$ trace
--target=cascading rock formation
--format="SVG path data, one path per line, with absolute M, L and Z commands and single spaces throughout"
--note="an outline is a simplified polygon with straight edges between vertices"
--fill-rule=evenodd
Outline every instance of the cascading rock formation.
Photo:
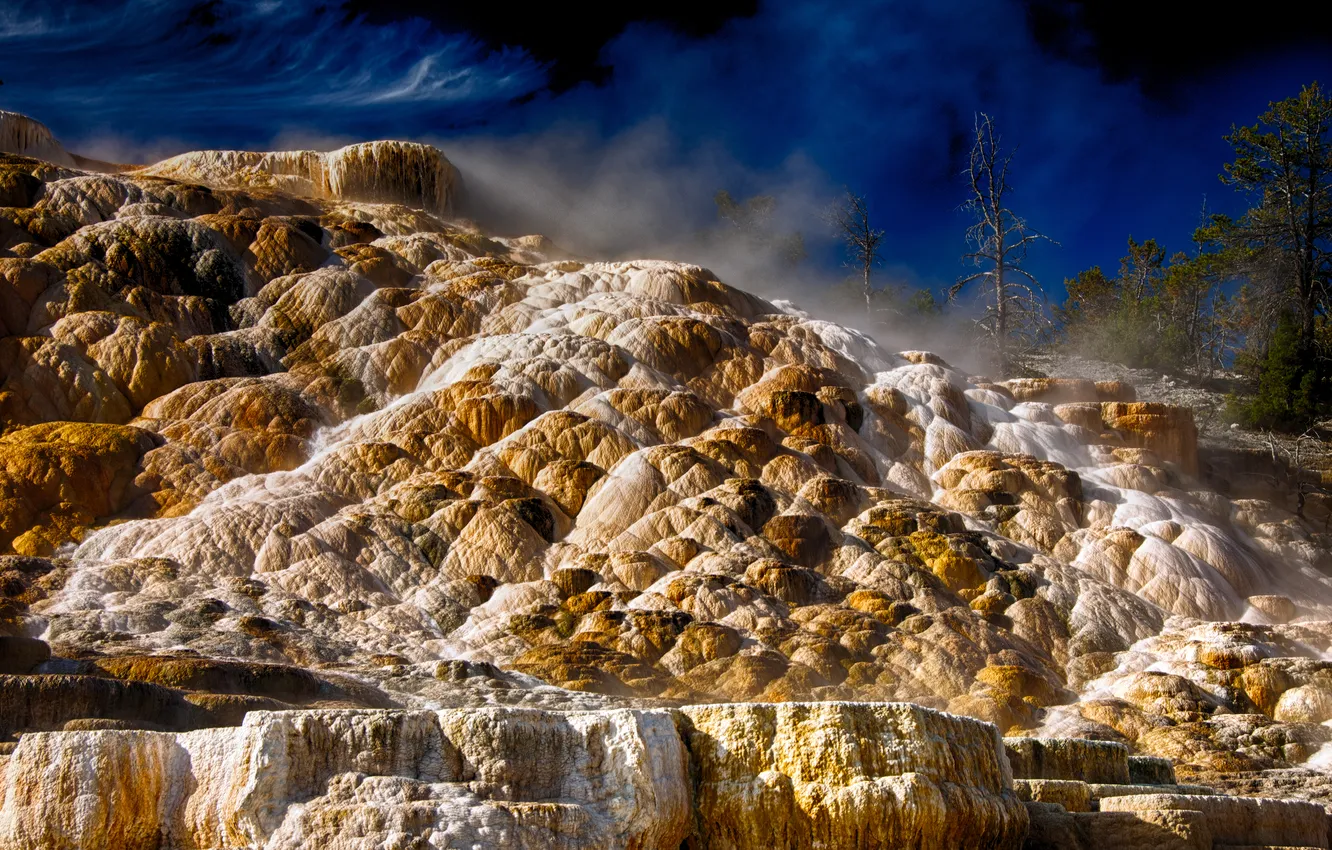
M 441 152 L 424 145 L 376 141 L 329 152 L 198 152 L 118 173 L 83 172 L 39 123 L 0 112 L 0 225 L 0 846 L 22 848 L 701 847 L 1101 847 L 1328 846 L 1326 761 L 1332 758 L 1332 547 L 1321 530 L 1275 504 L 1210 492 L 1198 480 L 1197 436 L 1188 410 L 1137 401 L 1129 385 L 1049 379 L 996 382 L 964 374 L 929 352 L 889 352 L 868 336 L 739 290 L 686 262 L 562 260 L 541 237 L 499 238 L 452 219 L 463 180 Z

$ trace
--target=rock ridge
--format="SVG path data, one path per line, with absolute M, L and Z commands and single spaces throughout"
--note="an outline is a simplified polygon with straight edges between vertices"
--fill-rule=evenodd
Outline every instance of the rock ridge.
M 73 157 L 68 153 L 45 125 L 38 121 L 22 114 L 0 110 L 0 153 L 8 153 L 31 157 L 65 167 L 75 167 L 76 163 Z
M 438 216 L 454 213 L 462 188 L 461 175 L 439 150 L 425 144 L 396 141 L 378 141 L 353 144 L 328 152 L 308 151 L 257 152 L 224 150 L 188 152 L 136 170 L 139 174 L 230 189 L 273 190 L 308 197 L 376 203 L 395 203 L 422 208 Z

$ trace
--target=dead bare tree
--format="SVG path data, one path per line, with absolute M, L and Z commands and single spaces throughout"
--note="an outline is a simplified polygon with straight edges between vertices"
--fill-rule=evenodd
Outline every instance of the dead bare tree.
M 867 309 L 873 313 L 873 290 L 871 276 L 873 267 L 882 261 L 879 250 L 885 231 L 874 229 L 871 225 L 866 198 L 854 193 L 848 188 L 841 199 L 830 205 L 825 217 L 845 245 L 849 256 L 848 264 L 859 268 L 862 273 L 862 289 Z
M 1313 463 L 1320 455 L 1319 449 L 1327 444 L 1315 426 L 1292 439 L 1280 437 L 1272 429 L 1265 429 L 1262 433 L 1266 440 L 1273 471 L 1271 475 L 1258 475 L 1263 479 L 1270 481 L 1274 488 L 1291 488 L 1295 499 L 1294 513 L 1302 519 L 1309 520 L 1304 513 L 1310 498 L 1325 503 L 1332 494 L 1321 483 L 1322 475 L 1314 468 Z M 1332 521 L 1332 513 L 1325 513 L 1322 530 L 1327 531 Z
M 971 195 L 962 207 L 975 216 L 976 221 L 966 232 L 972 250 L 963 257 L 981 270 L 961 278 L 949 289 L 948 297 L 951 302 L 972 282 L 982 281 L 981 296 L 986 303 L 978 324 L 995 345 L 1000 373 L 1007 375 L 1012 370 L 1014 353 L 1023 354 L 1035 347 L 1043 331 L 1049 327 L 1044 293 L 1036 279 L 1023 268 L 1029 245 L 1038 240 L 1054 241 L 1028 227 L 1025 221 L 1009 209 L 1005 197 L 1009 192 L 1008 171 L 1015 151 L 1003 152 L 991 117 L 981 112 L 976 118 L 973 143 L 968 167 L 963 173 L 968 180 Z

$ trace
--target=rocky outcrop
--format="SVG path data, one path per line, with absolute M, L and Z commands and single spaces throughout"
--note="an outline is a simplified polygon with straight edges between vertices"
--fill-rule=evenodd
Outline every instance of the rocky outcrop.
M 1282 847 L 1327 848 L 1329 832 L 1328 812 L 1320 805 L 1308 802 L 1217 795 L 1211 788 L 1174 784 L 1174 775 L 1165 760 L 1128 756 L 1128 748 L 1112 743 L 1070 740 L 1021 738 L 1004 741 L 1014 771 L 1016 791 L 1027 806 L 1031 826 L 1024 845 L 1029 850 L 1098 850 L 1102 848 L 1204 850 L 1238 847 Z M 1120 777 L 1133 784 L 1108 784 L 1093 780 Z
M 1132 385 L 1117 380 L 1095 381 L 1084 379 L 1062 378 L 1023 378 L 1004 381 L 1001 385 L 1019 402 L 1034 401 L 1057 405 L 1093 402 L 1136 402 L 1136 394 Z
M 1210 835 L 1211 845 L 1264 845 L 1289 847 L 1326 848 L 1328 844 L 1328 816 L 1322 806 L 1306 802 L 1205 795 L 1148 794 L 1110 798 L 1102 802 L 1102 811 L 1131 813 L 1140 817 L 1147 812 L 1159 817 L 1168 813 L 1201 813 L 1202 827 L 1192 830 L 1200 838 Z
M 1011 779 L 994 728 L 906 704 L 791 703 L 780 705 L 719 705 L 686 707 L 680 710 L 695 786 L 693 845 L 700 847 L 754 850 L 769 847 L 847 847 L 994 848 L 1019 846 L 1026 829 L 1025 813 L 1011 790 Z
M 239 725 L 248 711 L 289 709 L 303 706 L 388 708 L 395 704 L 379 690 L 337 673 L 318 673 L 287 665 L 199 658 L 190 654 L 52 659 L 46 643 L 26 637 L 0 636 L 0 648 L 5 650 L 0 676 L 0 740 L 29 733 L 78 729 L 120 728 L 179 732 L 208 727 Z M 216 613 L 216 601 L 198 614 Z
M 1058 850 L 1189 848 L 1271 845 L 1327 848 L 1328 818 L 1321 805 L 1214 795 L 1206 789 L 1157 784 L 1113 785 L 1083 781 L 1127 773 L 1126 748 L 1083 741 L 1016 739 L 1001 742 L 993 726 L 912 705 L 826 702 L 572 711 L 488 707 L 467 709 L 250 711 L 241 725 L 176 733 L 88 725 L 75 731 L 26 734 L 0 758 L 0 841 L 13 848 L 270 848 L 398 846 L 430 847 L 677 848 L 1020 848 Z M 1012 770 L 1044 773 L 1044 778 L 1014 778 Z M 1153 762 L 1150 778 L 1171 778 Z
M 141 482 L 143 458 L 161 443 L 159 437 L 142 429 L 124 426 L 53 422 L 26 428 L 0 436 L 0 543 L 23 555 L 47 555 L 62 543 L 79 537 L 86 528 L 123 511 L 152 488 Z
M 0 762 L 6 781 L 0 796 L 0 841 L 12 848 L 265 848 L 400 846 L 440 847 L 663 848 L 829 847 L 1018 848 L 1026 829 L 1026 813 L 1012 792 L 994 728 L 913 706 L 830 703 L 817 705 L 692 707 L 683 709 L 562 712 L 514 709 L 372 712 L 251 712 L 242 726 L 185 733 L 102 731 L 29 734 Z
M 76 167 L 75 161 L 45 125 L 38 121 L 22 114 L 0 110 L 0 153 L 9 153 L 41 160 L 61 166 Z
M 1102 405 L 1102 418 L 1107 427 L 1123 434 L 1130 445 L 1148 449 L 1164 460 L 1174 463 L 1186 474 L 1196 476 L 1198 472 L 1198 435 L 1191 411 L 1185 408 L 1157 403 L 1137 402 L 1110 402 Z
M 448 214 L 455 209 L 462 186 L 459 173 L 439 150 L 425 144 L 383 141 L 354 144 L 329 152 L 305 151 L 266 152 L 234 151 L 202 151 L 179 155 L 138 170 L 140 174 L 231 189 L 276 190 L 301 196 L 376 203 L 396 203 L 424 209 L 435 214 Z
M 1066 739 L 1012 738 L 1005 740 L 1006 753 L 1014 775 L 1025 779 L 1075 781 L 1086 783 L 1129 783 L 1129 748 L 1120 743 L 1089 740 Z

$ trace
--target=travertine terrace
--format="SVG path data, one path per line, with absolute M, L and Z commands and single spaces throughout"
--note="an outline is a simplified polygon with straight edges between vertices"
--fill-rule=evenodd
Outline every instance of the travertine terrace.
M 1332 759 L 1332 550 L 1320 529 L 1275 505 L 1202 489 L 1190 411 L 1136 401 L 1129 385 L 1046 379 L 996 383 L 736 288 L 687 262 L 567 260 L 540 237 L 502 238 L 455 219 L 463 176 L 429 146 L 375 141 L 328 153 L 197 152 L 121 173 L 82 172 L 40 125 L 1 112 L 0 241 L 0 843 L 17 847 L 1023 847 L 1328 845 L 1319 805 L 1212 796 L 1210 787 L 1324 800 L 1321 764 Z

